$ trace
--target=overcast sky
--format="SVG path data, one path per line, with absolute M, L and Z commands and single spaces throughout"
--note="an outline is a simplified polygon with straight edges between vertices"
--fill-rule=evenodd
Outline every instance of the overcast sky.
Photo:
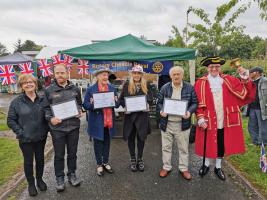
M 163 0 L 64 0 L 0 0 L 1 15 L 0 20 L 0 42 L 6 46 L 11 53 L 14 50 L 13 45 L 19 37 L 23 42 L 27 39 L 34 40 L 37 44 L 58 47 L 74 47 L 91 43 L 91 40 L 107 40 L 131 33 L 137 36 L 144 35 L 149 39 L 153 39 L 162 42 L 166 42 L 171 34 L 171 26 L 176 25 L 181 33 L 186 23 L 186 12 L 189 6 L 205 9 L 210 15 L 211 19 L 214 17 L 217 6 L 222 4 L 225 0 Z M 239 17 L 236 24 L 246 26 L 245 33 L 255 37 L 257 35 L 267 39 L 267 23 L 259 19 L 259 10 L 256 5 L 252 5 L 250 9 Z M 189 15 L 189 22 L 196 23 L 200 21 L 191 12 Z

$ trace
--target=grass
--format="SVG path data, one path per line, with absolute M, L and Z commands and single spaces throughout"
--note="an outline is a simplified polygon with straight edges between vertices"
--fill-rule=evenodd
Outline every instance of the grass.
M 0 131 L 8 130 L 9 129 L 7 125 L 6 120 L 7 116 L 1 113 L 0 114 Z
M 17 140 L 6 138 L 0 138 L 0 185 L 1 186 L 7 181 L 15 174 L 23 168 L 23 159 Z
M 248 122 L 248 118 L 244 118 L 243 121 L 243 126 L 245 139 L 246 147 L 246 153 L 243 155 L 238 155 L 232 156 L 229 160 L 250 182 L 253 185 L 266 197 L 267 197 L 267 177 L 265 173 L 263 173 L 259 167 L 260 151 L 260 147 L 252 144 L 250 138 L 247 127 Z

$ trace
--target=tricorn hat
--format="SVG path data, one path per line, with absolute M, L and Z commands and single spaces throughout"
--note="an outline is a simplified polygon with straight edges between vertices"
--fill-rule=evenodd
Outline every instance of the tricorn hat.
M 211 57 L 207 57 L 203 59 L 200 63 L 202 64 L 200 65 L 206 66 L 206 67 L 211 64 L 218 64 L 222 65 L 225 64 L 225 60 L 221 58 L 218 56 L 213 56 Z

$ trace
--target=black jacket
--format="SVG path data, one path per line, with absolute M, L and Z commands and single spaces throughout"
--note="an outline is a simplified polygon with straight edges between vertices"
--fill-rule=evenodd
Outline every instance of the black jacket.
M 136 128 L 137 129 L 136 131 L 139 136 L 141 140 L 145 140 L 147 136 L 147 135 L 151 133 L 151 129 L 149 119 L 149 114 L 150 113 L 141 111 L 142 112 L 134 112 L 129 114 L 125 114 L 124 117 L 123 135 L 125 140 L 127 140 L 132 131 Z M 119 102 L 122 107 L 125 107 L 125 102 L 124 97 L 128 97 L 131 96 L 128 91 L 128 87 L 129 83 L 127 82 L 126 82 L 123 87 L 122 91 L 119 98 Z M 149 83 L 147 87 L 148 89 L 148 93 L 146 96 L 148 104 L 152 104 L 153 99 L 153 95 Z M 145 95 L 142 90 L 138 91 L 135 96 L 141 95 Z
M 183 81 L 183 85 L 181 93 L 181 100 L 185 100 L 188 101 L 188 107 L 187 109 L 191 114 L 195 112 L 197 108 L 198 104 L 197 96 L 195 92 L 194 88 L 190 83 L 184 82 Z M 171 98 L 173 91 L 172 87 L 171 82 L 167 83 L 161 88 L 161 89 L 158 95 L 157 110 L 158 113 L 162 110 L 163 106 L 164 98 Z M 191 117 L 188 119 L 183 119 L 182 117 L 182 131 L 189 129 L 191 125 Z M 168 119 L 168 115 L 167 117 L 161 117 L 160 120 L 160 129 L 164 131 L 166 131 Z
M 53 130 L 66 132 L 71 131 L 75 129 L 80 127 L 80 119 L 76 117 L 71 117 L 73 118 L 63 120 L 60 124 L 55 125 L 55 126 L 51 124 L 51 119 L 53 116 L 53 114 L 50 106 L 53 104 L 64 102 L 69 100 L 76 99 L 77 105 L 78 105 L 78 109 L 81 110 L 82 103 L 81 94 L 79 88 L 74 85 L 73 83 L 68 81 L 68 85 L 65 88 L 58 85 L 56 81 L 54 81 L 45 91 L 45 115 L 46 119 L 49 123 L 50 128 L 53 132 Z
M 44 101 L 43 97 L 37 95 L 37 97 L 33 103 L 25 94 L 26 93 L 22 93 L 11 102 L 8 113 L 7 122 L 8 127 L 10 127 L 17 136 L 17 138 L 22 142 L 37 142 L 46 139 L 49 129 L 47 121 L 45 119 L 45 114 L 43 106 Z

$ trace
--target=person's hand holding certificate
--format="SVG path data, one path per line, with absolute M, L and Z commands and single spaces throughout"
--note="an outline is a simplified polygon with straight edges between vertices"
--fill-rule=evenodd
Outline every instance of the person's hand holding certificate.
M 110 107 L 115 107 L 115 99 L 114 92 L 101 92 L 99 93 L 94 93 L 93 96 L 94 109 L 98 109 Z
M 79 113 L 77 103 L 75 99 L 68 101 L 51 105 L 51 107 L 54 117 L 59 119 L 62 120 L 71 118 L 79 115 Z
M 127 113 L 134 112 L 143 111 L 147 111 L 147 105 L 146 96 L 144 95 L 139 95 L 141 96 L 137 96 L 125 97 L 125 101 L 126 111 Z
M 185 116 L 187 110 L 187 106 L 188 102 L 186 101 L 179 100 L 175 99 L 165 98 L 164 101 L 163 108 L 163 112 L 168 114 L 170 115 Z

